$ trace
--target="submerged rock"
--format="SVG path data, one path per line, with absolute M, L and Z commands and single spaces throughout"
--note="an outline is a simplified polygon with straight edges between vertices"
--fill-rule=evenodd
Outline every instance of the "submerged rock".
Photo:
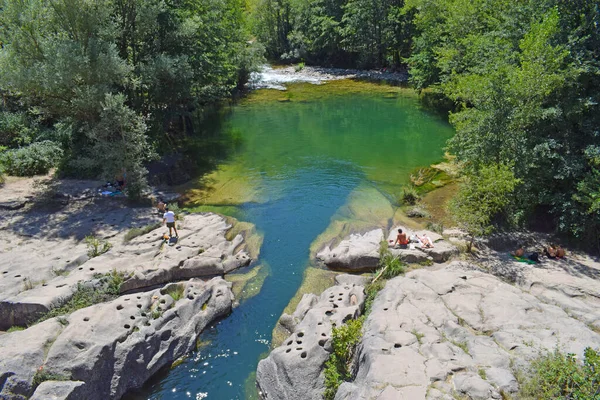
M 0 336 L 0 377 L 4 377 L 0 391 L 0 399 L 26 398 L 47 399 L 53 398 L 97 400 L 118 399 L 129 390 L 141 387 L 152 375 L 193 349 L 198 335 L 212 321 L 230 312 L 233 298 L 229 284 L 221 278 L 214 278 L 208 282 L 192 281 L 166 285 L 163 289 L 123 296 L 111 302 L 100 304 L 76 311 L 69 316 L 54 318 L 25 330 Z M 36 373 L 38 377 L 47 376 L 53 382 L 46 382 L 35 388 L 33 383 Z
M 294 313 L 290 318 L 294 324 L 290 326 L 292 333 L 282 345 L 274 349 L 267 358 L 259 362 L 256 379 L 259 390 L 259 396 L 263 399 L 287 399 L 291 400 L 312 399 L 321 399 L 324 388 L 324 379 L 322 371 L 331 351 L 331 335 L 333 327 L 340 326 L 348 320 L 359 317 L 364 299 L 364 287 L 351 283 L 352 279 L 342 279 L 341 282 L 348 282 L 327 289 L 318 297 L 314 295 L 305 295 Z

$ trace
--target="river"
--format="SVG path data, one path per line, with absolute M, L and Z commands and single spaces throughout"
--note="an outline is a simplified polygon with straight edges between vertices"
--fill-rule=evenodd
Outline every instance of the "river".
M 445 143 L 453 132 L 451 127 L 439 117 L 422 109 L 414 92 L 408 89 L 348 80 L 297 83 L 292 79 L 274 84 L 288 86 L 286 91 L 267 89 L 256 90 L 221 116 L 218 134 L 234 142 L 231 151 L 216 162 L 216 168 L 198 180 L 196 187 L 188 193 L 197 210 L 214 210 L 253 223 L 265 237 L 257 264 L 262 268 L 255 283 L 262 289 L 243 299 L 228 317 L 214 324 L 201 335 L 199 349 L 180 364 L 151 382 L 131 399 L 246 399 L 255 397 L 253 374 L 260 359 L 268 352 L 274 327 L 283 310 L 301 285 L 305 269 L 311 265 L 311 250 L 351 229 L 358 229 L 378 224 L 391 225 L 397 218 L 397 199 L 412 170 L 441 160 Z M 253 266 L 241 272 L 248 273 Z

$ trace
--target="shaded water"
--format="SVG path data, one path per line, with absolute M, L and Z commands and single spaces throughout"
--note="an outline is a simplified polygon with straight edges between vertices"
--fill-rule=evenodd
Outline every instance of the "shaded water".
M 201 337 L 203 345 L 184 362 L 150 385 L 135 398 L 162 399 L 242 399 L 252 397 L 253 373 L 261 356 L 269 350 L 272 331 L 280 315 L 302 282 L 302 274 L 309 262 L 309 249 L 319 235 L 333 226 L 334 218 L 360 218 L 368 224 L 370 216 L 382 215 L 383 221 L 393 217 L 393 204 L 413 168 L 428 165 L 441 159 L 445 142 L 452 134 L 451 128 L 444 122 L 420 109 L 415 95 L 403 89 L 361 84 L 360 90 L 349 91 L 342 85 L 359 85 L 346 82 L 330 83 L 319 87 L 295 86 L 283 95 L 260 90 L 232 109 L 219 128 L 237 144 L 228 159 L 221 160 L 217 170 L 199 180 L 196 189 L 187 193 L 203 209 L 234 213 L 237 218 L 254 223 L 265 236 L 259 262 L 269 264 L 270 269 L 261 291 L 255 296 L 246 300 L 228 317 L 206 330 Z

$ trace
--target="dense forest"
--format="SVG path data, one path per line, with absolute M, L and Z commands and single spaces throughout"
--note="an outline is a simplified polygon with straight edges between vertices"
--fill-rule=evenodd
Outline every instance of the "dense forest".
M 589 245 L 600 247 L 600 16 L 599 3 L 591 0 L 252 0 L 3 0 L 0 4 L 0 139 L 2 167 L 10 174 L 26 175 L 57 166 L 66 175 L 111 177 L 126 169 L 132 196 L 144 186 L 145 162 L 180 136 L 196 129 L 193 116 L 208 105 L 228 97 L 241 88 L 263 56 L 274 62 L 295 62 L 342 67 L 408 69 L 411 82 L 428 104 L 447 111 L 457 133 L 448 146 L 463 167 L 465 182 L 455 212 L 476 227 L 500 220 L 518 227 L 531 223 L 573 235 Z
M 301 61 L 336 66 L 367 68 L 385 68 L 409 67 L 411 85 L 422 92 L 427 103 L 449 111 L 449 118 L 458 133 L 449 143 L 449 149 L 463 165 L 466 182 L 459 196 L 455 213 L 477 232 L 499 218 L 518 227 L 529 223 L 574 235 L 591 247 L 600 248 L 600 13 L 598 2 L 590 0 L 473 0 L 257 0 L 253 17 L 254 31 L 266 48 L 268 57 L 280 61 Z
M 5 0 L 0 3 L 0 96 L 0 145 L 6 150 L 2 156 L 2 163 L 9 174 L 28 175 L 47 171 L 50 166 L 59 166 L 61 173 L 72 176 L 112 178 L 126 172 L 128 194 L 137 197 L 145 184 L 146 162 L 176 141 L 177 136 L 193 129 L 193 116 L 207 105 L 229 96 L 246 81 L 251 70 L 262 55 L 262 50 L 249 42 L 244 3 L 240 0 L 48 0 Z

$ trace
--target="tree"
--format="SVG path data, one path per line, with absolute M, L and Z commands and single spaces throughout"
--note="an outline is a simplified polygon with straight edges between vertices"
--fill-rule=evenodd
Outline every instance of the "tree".
M 514 177 L 513 171 L 509 167 L 499 164 L 494 164 L 487 166 L 483 166 L 476 171 L 467 175 L 459 190 L 457 196 L 450 201 L 449 208 L 451 213 L 461 228 L 465 230 L 471 238 L 467 247 L 470 253 L 475 238 L 491 233 L 493 229 L 492 221 L 495 216 L 505 209 L 510 202 L 511 196 L 520 181 Z
M 103 103 L 99 119 L 96 123 L 85 126 L 84 130 L 88 140 L 84 155 L 77 157 L 73 162 L 77 165 L 87 169 L 94 169 L 100 172 L 99 176 L 107 180 L 113 180 L 116 175 L 125 174 L 126 185 L 125 190 L 128 196 L 135 199 L 139 198 L 147 185 L 146 178 L 147 172 L 144 167 L 143 162 L 151 158 L 153 153 L 146 139 L 146 126 L 142 117 L 138 115 L 125 104 L 126 98 L 123 94 L 107 94 Z

